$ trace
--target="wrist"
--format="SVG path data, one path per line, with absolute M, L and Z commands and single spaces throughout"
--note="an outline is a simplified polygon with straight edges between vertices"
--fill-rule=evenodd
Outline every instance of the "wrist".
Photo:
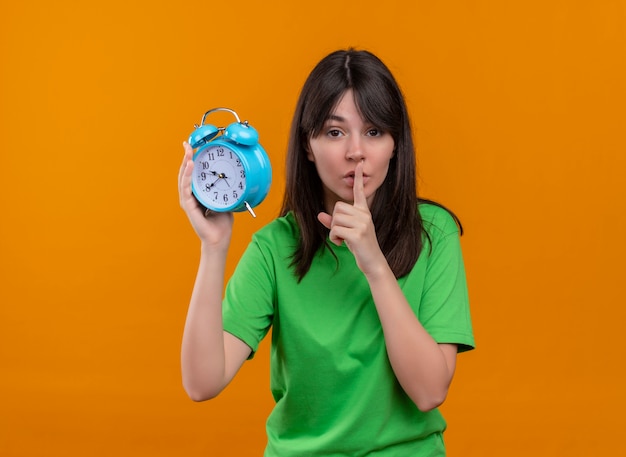
M 365 271 L 364 274 L 370 284 L 377 282 L 389 280 L 393 280 L 395 282 L 396 279 L 385 257 L 381 255 L 381 259 Z
M 202 240 L 200 248 L 202 256 L 221 256 L 226 257 L 229 247 L 229 240 L 226 240 L 226 242 L 218 242 L 218 243 Z

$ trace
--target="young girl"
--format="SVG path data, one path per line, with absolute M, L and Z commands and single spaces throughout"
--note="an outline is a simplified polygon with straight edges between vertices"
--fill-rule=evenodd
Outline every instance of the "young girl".
M 400 89 L 386 66 L 373 53 L 351 50 L 333 52 L 317 64 L 305 83 L 294 114 L 288 151 L 286 191 L 281 216 L 255 234 L 224 291 L 224 269 L 233 223 L 232 213 L 206 213 L 191 194 L 192 150 L 187 143 L 179 177 L 180 202 L 201 241 L 201 259 L 188 311 L 182 346 L 183 386 L 194 401 L 214 398 L 228 385 L 246 359 L 251 358 L 271 326 L 271 388 L 276 404 L 268 420 L 266 456 L 445 456 L 442 434 L 446 423 L 436 408 L 445 400 L 455 369 L 457 353 L 474 347 L 457 219 L 442 207 L 417 198 L 414 148 L 408 114 Z

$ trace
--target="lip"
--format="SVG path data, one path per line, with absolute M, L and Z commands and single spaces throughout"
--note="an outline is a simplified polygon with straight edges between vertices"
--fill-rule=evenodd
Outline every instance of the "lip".
M 355 173 L 356 172 L 352 171 L 345 174 L 342 179 L 343 179 L 345 183 L 351 187 L 354 187 Z M 363 174 L 363 184 L 365 185 L 369 179 L 369 175 L 365 174 Z

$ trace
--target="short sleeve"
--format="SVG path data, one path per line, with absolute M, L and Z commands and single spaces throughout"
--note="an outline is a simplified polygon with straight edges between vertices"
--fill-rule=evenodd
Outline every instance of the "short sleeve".
M 258 241 L 253 239 L 246 249 L 227 285 L 223 302 L 223 327 L 225 331 L 237 337 L 249 346 L 252 350 L 250 358 L 254 356 L 260 342 L 266 335 L 272 323 L 274 310 L 275 283 L 274 270 L 272 266 L 271 258 Z
M 423 326 L 438 343 L 446 343 L 457 344 L 460 352 L 470 350 L 475 346 L 470 313 L 468 290 L 458 228 L 454 220 L 447 211 L 441 208 L 437 208 L 430 222 L 425 220 L 425 227 L 429 235 L 421 256 L 424 263 L 422 267 L 423 282 L 418 315 Z

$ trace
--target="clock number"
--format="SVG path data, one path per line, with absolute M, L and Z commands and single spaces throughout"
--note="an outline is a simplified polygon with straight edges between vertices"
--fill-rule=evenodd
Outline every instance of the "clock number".
M 240 170 L 240 176 L 241 178 L 245 178 L 246 176 L 245 177 L 245 172 L 244 170 Z
M 243 190 L 243 183 L 240 181 L 238 185 L 238 188 L 241 190 Z
M 233 198 L 235 199 L 239 198 L 238 197 L 237 191 L 233 191 Z
M 218 192 L 214 192 L 214 199 L 216 202 L 219 194 Z
M 226 204 L 228 201 L 228 196 L 226 193 L 223 195 L 223 199 Z
M 210 168 L 210 164 L 207 162 L 201 162 L 202 166 L 203 171 L 204 170 L 208 170 Z
M 240 160 L 238 158 L 236 161 L 236 165 L 237 167 L 241 167 L 242 165 Z M 232 156 L 232 153 L 231 154 Z
M 216 149 L 218 157 L 223 157 L 224 155 L 224 149 L 221 147 L 219 147 Z

